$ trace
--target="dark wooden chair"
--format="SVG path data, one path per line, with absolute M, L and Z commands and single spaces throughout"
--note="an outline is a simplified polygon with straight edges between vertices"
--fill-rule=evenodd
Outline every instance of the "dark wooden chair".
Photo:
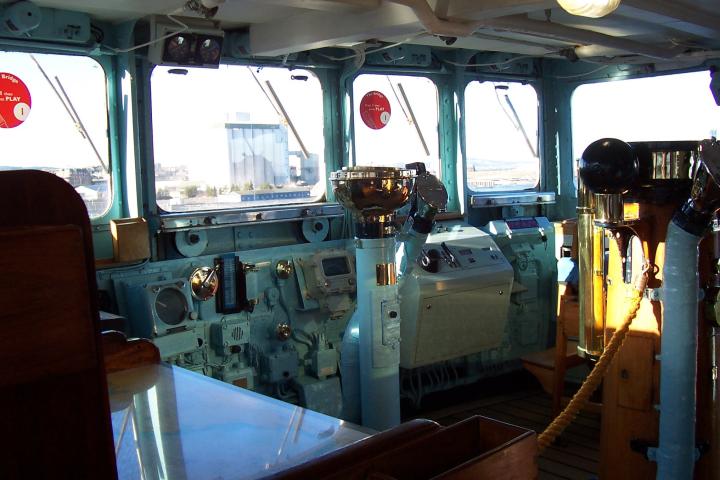
M 0 271 L 4 280 L 0 294 L 0 432 L 4 441 L 0 453 L 0 478 L 55 479 L 65 478 L 112 479 L 117 477 L 105 373 L 101 348 L 94 262 L 90 224 L 84 202 L 69 184 L 52 174 L 36 171 L 0 172 Z

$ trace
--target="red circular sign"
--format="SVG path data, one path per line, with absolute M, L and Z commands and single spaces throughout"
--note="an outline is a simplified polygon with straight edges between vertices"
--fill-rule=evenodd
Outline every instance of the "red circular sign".
M 391 109 L 389 101 L 385 95 L 378 91 L 370 91 L 364 95 L 360 103 L 360 115 L 364 123 L 371 129 L 381 129 L 389 122 L 391 114 Z
M 28 89 L 24 82 L 13 74 L 0 72 L 0 128 L 13 128 L 18 126 L 26 120 L 30 112 L 31 104 L 31 97 Z

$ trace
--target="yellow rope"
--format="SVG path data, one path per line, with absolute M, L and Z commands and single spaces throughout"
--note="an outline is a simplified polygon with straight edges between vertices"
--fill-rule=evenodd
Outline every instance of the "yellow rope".
M 539 435 L 538 440 L 539 452 L 543 451 L 554 442 L 557 437 L 572 423 L 579 413 L 586 405 L 590 397 L 602 380 L 613 358 L 622 345 L 631 324 L 638 312 L 647 282 L 649 267 L 646 266 L 635 285 L 628 309 L 621 326 L 614 334 L 595 366 L 577 392 L 566 407 L 544 431 Z

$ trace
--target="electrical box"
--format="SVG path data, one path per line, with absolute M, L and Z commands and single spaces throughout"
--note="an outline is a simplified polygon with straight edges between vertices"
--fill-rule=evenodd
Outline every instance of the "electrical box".
M 266 382 L 272 383 L 289 380 L 298 376 L 298 355 L 296 351 L 284 351 L 263 357 L 263 374 L 266 378 Z
M 321 308 L 329 311 L 331 319 L 340 318 L 354 306 L 349 295 L 356 291 L 355 259 L 344 249 L 329 249 L 320 251 L 309 257 L 299 257 L 294 259 L 295 268 L 303 311 Z
M 318 299 L 330 295 L 355 292 L 356 288 L 354 261 L 346 250 L 334 249 L 318 252 L 308 259 L 300 259 L 307 286 L 307 291 L 312 298 Z
M 434 259 L 423 268 L 418 264 L 401 283 L 401 367 L 410 369 L 496 348 L 502 344 L 508 319 L 509 301 L 513 283 L 513 269 L 490 235 L 462 222 L 444 222 L 438 224 L 428 238 L 424 248 L 424 257 Z
M 153 338 L 153 342 L 158 349 L 162 359 L 167 359 L 179 355 L 192 352 L 199 348 L 198 336 L 194 329 L 183 331 L 170 335 Z
M 250 367 L 243 368 L 230 370 L 224 370 L 220 379 L 223 381 L 245 389 L 253 390 L 255 387 L 254 376 L 255 378 L 255 369 Z
M 24 1 L 0 6 L 0 36 L 21 37 L 27 39 L 46 41 L 55 41 L 80 44 L 86 44 L 90 42 L 92 37 L 91 33 L 90 18 L 89 14 L 49 8 L 38 8 L 30 2 Z
M 337 352 L 333 347 L 320 350 L 315 350 L 312 354 L 312 362 L 311 366 L 314 377 L 323 378 L 333 375 L 337 372 L 338 357 Z
M 230 353 L 228 350 L 248 343 L 250 335 L 250 322 L 243 316 L 227 316 L 222 318 L 220 322 L 213 323 L 210 328 L 210 336 L 211 344 L 219 356 Z
M 342 395 L 339 377 L 333 377 L 323 380 L 317 380 L 306 377 L 301 377 L 297 382 L 301 404 L 306 408 L 334 417 L 339 418 L 342 412 Z

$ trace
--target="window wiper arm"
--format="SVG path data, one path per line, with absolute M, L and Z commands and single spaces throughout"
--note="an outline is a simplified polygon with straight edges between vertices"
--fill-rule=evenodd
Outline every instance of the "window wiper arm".
M 64 107 L 68 115 L 77 128 L 82 137 L 88 141 L 105 173 L 110 173 L 108 165 L 106 165 L 85 127 L 76 110 L 70 98 L 62 85 L 60 80 L 56 75 L 55 79 L 61 91 L 59 91 L 48 76 L 44 69 L 37 60 L 34 55 L 30 55 L 32 59 L 55 94 Z
M 265 89 L 256 75 L 249 66 L 246 67 L 274 110 L 275 110 L 277 114 L 283 118 L 290 128 L 307 160 L 309 160 L 309 152 L 306 147 L 288 114 L 269 80 L 265 82 L 268 88 L 268 90 Z M 270 94 L 267 94 L 269 89 Z
M 289 115 L 285 109 L 283 105 L 269 80 L 266 80 L 265 83 L 267 86 L 270 93 L 274 99 L 281 112 L 282 115 L 290 128 L 296 139 L 301 149 L 307 160 L 309 160 L 310 156 L 308 151 L 297 130 Z
M 505 99 L 517 123 L 517 127 L 522 134 L 533 156 L 537 158 L 538 155 L 529 138 L 522 122 L 518 115 L 510 98 L 506 93 Z
M 83 136 L 88 142 L 91 147 L 104 171 L 109 174 L 109 168 L 102 158 L 96 146 L 84 125 L 73 104 L 72 101 L 65 90 L 59 78 L 56 75 L 55 79 L 70 108 L 74 114 L 79 128 Z
M 516 111 L 507 91 L 508 87 L 504 85 L 495 85 L 494 88 L 495 95 L 500 107 L 513 125 L 515 129 L 520 131 L 523 136 L 530 151 L 534 157 L 538 158 L 538 155 L 529 138 L 523 124 Z M 498 94 L 498 90 L 503 90 L 503 95 L 512 115 L 510 116 L 501 101 Z
M 422 132 L 420 128 L 411 105 L 403 87 L 401 83 L 398 82 L 397 85 L 404 102 L 407 107 L 407 111 L 411 118 L 412 123 L 414 126 L 419 139 L 425 152 L 428 157 L 430 156 L 430 152 Z

